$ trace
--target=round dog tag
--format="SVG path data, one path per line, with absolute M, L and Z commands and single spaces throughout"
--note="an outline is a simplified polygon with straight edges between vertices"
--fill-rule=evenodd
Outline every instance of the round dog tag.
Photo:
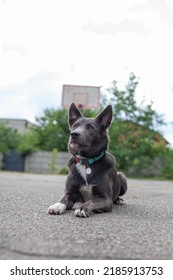
M 90 167 L 87 167 L 86 169 L 86 173 L 87 175 L 91 174 L 92 171 Z

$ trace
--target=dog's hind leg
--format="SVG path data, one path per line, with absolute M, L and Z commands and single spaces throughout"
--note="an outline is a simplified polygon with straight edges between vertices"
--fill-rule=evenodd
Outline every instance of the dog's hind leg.
M 113 204 L 120 205 L 124 205 L 125 203 L 123 199 L 119 197 L 113 202 Z
M 120 191 L 119 196 L 121 196 L 125 194 L 127 190 L 127 180 L 125 176 L 122 172 L 118 172 L 117 174 L 119 179 L 120 185 Z
M 127 180 L 124 174 L 120 172 L 117 173 L 118 177 L 120 186 L 120 191 L 119 196 L 121 196 L 125 194 L 127 190 Z M 125 203 L 123 199 L 119 197 L 112 203 L 115 204 L 120 205 L 124 205 Z

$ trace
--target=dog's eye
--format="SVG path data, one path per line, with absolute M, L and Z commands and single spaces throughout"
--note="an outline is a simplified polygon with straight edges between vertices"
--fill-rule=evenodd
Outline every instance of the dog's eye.
M 78 128 L 77 127 L 77 124 L 75 124 L 71 127 L 74 129 Z
M 94 129 L 96 128 L 92 125 L 90 124 L 87 124 L 86 128 L 91 130 Z

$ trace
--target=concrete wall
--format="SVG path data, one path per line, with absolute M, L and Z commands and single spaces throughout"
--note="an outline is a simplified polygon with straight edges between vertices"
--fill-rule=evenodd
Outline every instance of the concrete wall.
M 58 174 L 62 168 L 67 166 L 67 162 L 70 156 L 68 152 L 58 152 L 55 159 L 53 159 L 52 152 L 44 151 L 39 151 L 26 156 L 25 159 L 25 164 L 24 171 L 28 173 L 32 173 L 53 174 Z M 133 167 L 129 169 L 127 176 L 140 176 L 144 177 L 161 176 L 161 170 L 163 166 L 162 160 L 158 158 L 153 161 L 151 165 L 144 169 L 141 169 L 136 175 L 136 171 Z M 2 154 L 0 154 L 0 171 L 2 168 Z M 52 167 L 56 167 L 53 171 Z
M 55 160 L 54 160 L 51 152 L 45 151 L 39 151 L 26 156 L 25 161 L 25 172 L 32 173 L 45 173 L 49 174 L 51 173 L 58 174 L 61 169 L 65 166 L 67 166 L 67 160 L 68 160 L 70 156 L 68 152 L 58 152 L 58 153 Z M 52 167 L 56 167 L 54 171 Z
M 154 177 L 152 176 L 156 177 L 160 177 L 162 173 L 163 166 L 163 162 L 161 158 L 155 158 L 151 163 L 150 165 L 142 169 L 141 167 L 137 173 L 136 169 L 132 166 L 133 167 L 129 168 L 128 173 L 127 175 L 137 177 Z

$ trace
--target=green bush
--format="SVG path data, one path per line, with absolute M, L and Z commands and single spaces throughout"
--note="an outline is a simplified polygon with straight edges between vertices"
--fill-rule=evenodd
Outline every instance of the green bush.
M 173 150 L 168 150 L 166 154 L 164 155 L 163 159 L 164 165 L 163 163 L 162 176 L 166 179 L 173 179 Z
M 31 130 L 24 133 L 18 133 L 18 143 L 16 149 L 19 152 L 24 155 L 29 154 L 38 150 L 38 137 L 36 132 Z
M 0 152 L 4 154 L 11 150 L 15 150 L 17 148 L 19 141 L 19 137 L 18 133 L 14 130 L 10 128 L 6 127 L 2 124 L 0 124 Z
M 67 175 L 69 172 L 68 168 L 65 166 L 59 171 L 59 175 Z
M 51 155 L 51 162 L 47 165 L 49 165 L 50 172 L 53 174 L 54 174 L 57 168 L 56 166 L 56 162 L 58 155 L 58 150 L 57 149 L 53 149 Z

